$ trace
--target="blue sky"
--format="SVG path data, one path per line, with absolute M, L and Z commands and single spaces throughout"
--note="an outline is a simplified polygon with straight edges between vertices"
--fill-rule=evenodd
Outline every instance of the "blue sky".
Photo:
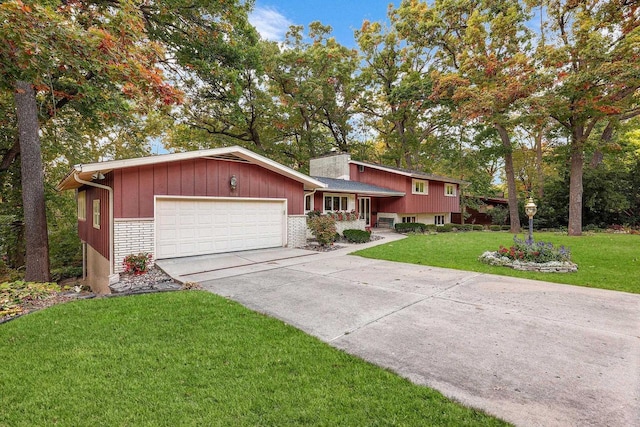
M 310 22 L 319 21 L 326 25 L 332 26 L 334 36 L 338 42 L 349 47 L 357 47 L 353 35 L 354 30 L 360 28 L 364 20 L 375 21 L 381 21 L 386 20 L 388 5 L 392 3 L 397 6 L 401 0 L 256 0 L 254 11 L 249 19 L 265 39 L 276 41 L 282 41 L 287 30 L 290 25 L 302 25 L 306 27 Z

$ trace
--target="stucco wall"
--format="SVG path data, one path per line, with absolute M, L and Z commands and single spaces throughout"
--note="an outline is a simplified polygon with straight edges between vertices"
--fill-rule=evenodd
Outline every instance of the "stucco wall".
M 109 283 L 109 274 L 110 268 L 108 259 L 103 256 L 93 248 L 87 244 L 86 261 L 87 275 L 86 282 L 96 294 L 110 294 Z
M 311 159 L 310 162 L 310 175 L 313 176 L 350 180 L 349 167 L 350 155 L 345 153 L 334 155 Z

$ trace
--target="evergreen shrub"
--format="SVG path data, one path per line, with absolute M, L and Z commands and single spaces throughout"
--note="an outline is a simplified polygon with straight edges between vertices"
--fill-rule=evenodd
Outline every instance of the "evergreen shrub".
M 370 232 L 362 230 L 354 229 L 346 229 L 343 233 L 344 237 L 351 243 L 364 243 L 370 241 Z

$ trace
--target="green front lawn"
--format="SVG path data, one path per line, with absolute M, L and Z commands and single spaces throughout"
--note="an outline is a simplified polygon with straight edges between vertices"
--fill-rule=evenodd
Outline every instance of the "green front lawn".
M 397 375 L 339 351 L 279 321 L 246 309 L 235 303 L 206 292 L 188 291 L 80 301 L 59 305 L 0 325 L 0 426 L 31 426 L 36 425 L 89 426 L 151 425 L 155 426 L 218 425 L 505 425 L 500 420 L 452 402 L 433 390 L 413 384 Z
M 507 247 L 513 244 L 513 235 L 502 232 L 463 232 L 459 233 L 441 233 L 433 235 L 414 235 L 402 240 L 355 252 L 359 256 L 409 263 L 510 276 L 635 293 L 640 293 L 640 235 L 600 233 L 575 237 L 553 233 L 534 233 L 534 240 L 539 241 L 551 242 L 555 245 L 565 245 L 571 249 L 573 261 L 579 265 L 577 273 L 542 273 L 517 271 L 506 267 L 490 266 L 482 263 L 477 259 L 485 250 L 496 251 L 500 245 Z

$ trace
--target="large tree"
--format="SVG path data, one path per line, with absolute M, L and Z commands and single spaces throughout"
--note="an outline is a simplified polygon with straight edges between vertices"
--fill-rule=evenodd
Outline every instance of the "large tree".
M 205 0 L 184 0 L 177 2 L 139 2 L 132 0 L 53 0 L 45 2 L 10 0 L 0 4 L 0 64 L 0 90 L 15 92 L 17 121 L 20 132 L 15 134 L 15 141 L 3 147 L 0 170 L 8 170 L 21 153 L 22 169 L 30 172 L 22 175 L 22 190 L 25 210 L 44 212 L 44 199 L 41 195 L 42 181 L 42 166 L 33 160 L 40 157 L 38 135 L 41 124 L 56 116 L 61 108 L 72 108 L 82 116 L 98 122 L 104 119 L 111 124 L 114 116 L 130 117 L 140 105 L 145 109 L 181 102 L 181 94 L 168 83 L 162 69 L 175 71 L 189 64 L 214 72 L 235 59 L 239 51 L 233 42 L 233 32 L 248 27 L 246 12 L 251 3 L 232 0 L 213 2 Z M 43 214 L 36 217 L 25 216 L 26 227 L 35 231 L 27 235 L 26 280 L 45 281 L 49 278 L 48 264 L 42 262 L 42 254 L 46 253 L 47 229 Z M 38 102 L 31 102 L 31 91 Z
M 283 143 L 280 148 L 291 152 L 300 164 L 306 164 L 309 158 L 324 154 L 332 149 L 342 152 L 349 152 L 352 144 L 351 138 L 352 126 L 350 119 L 354 111 L 354 105 L 359 92 L 353 78 L 358 65 L 358 57 L 357 52 L 338 43 L 331 34 L 332 28 L 317 22 L 312 22 L 305 33 L 303 26 L 292 26 L 287 34 L 279 53 L 265 60 L 265 68 L 269 78 L 269 85 L 272 96 L 278 100 L 278 112 L 279 118 L 274 124 L 281 132 Z
M 512 136 L 519 117 L 517 111 L 520 102 L 538 89 L 534 67 L 527 54 L 531 35 L 526 26 L 528 16 L 526 8 L 518 2 L 479 0 L 472 1 L 460 0 L 437 1 L 431 6 L 417 0 L 404 0 L 398 10 L 401 32 L 412 42 L 437 50 L 438 65 L 432 74 L 435 81 L 434 98 L 453 100 L 455 107 L 454 116 L 470 124 L 481 123 L 494 129 L 501 143 L 504 162 L 512 232 L 519 232 L 520 226 L 518 207 L 518 197 L 513 160 L 514 145 Z
M 570 162 L 569 220 L 568 231 L 570 235 L 580 235 L 582 231 L 583 199 L 583 175 L 588 144 L 602 145 L 608 142 L 619 123 L 639 114 L 638 91 L 640 87 L 640 10 L 637 2 L 626 0 L 586 0 L 580 1 L 558 0 L 529 1 L 540 7 L 541 13 L 546 15 L 539 43 L 539 53 L 544 62 L 546 71 L 554 80 L 553 87 L 540 98 L 540 105 L 546 113 L 564 127 L 569 135 Z M 592 135 L 602 123 L 601 132 L 596 136 Z
M 398 29 L 398 17 L 392 9 L 389 14 L 393 24 L 388 28 L 377 22 L 367 22 L 355 33 L 364 61 L 360 76 L 364 89 L 360 98 L 359 109 L 384 145 L 383 161 L 395 163 L 395 166 L 413 169 L 425 168 L 423 154 L 436 150 L 433 146 L 439 143 L 445 121 L 446 111 L 439 108 L 430 98 L 433 83 L 430 75 L 433 58 L 429 49 L 420 44 L 408 42 L 408 38 L 403 36 Z

